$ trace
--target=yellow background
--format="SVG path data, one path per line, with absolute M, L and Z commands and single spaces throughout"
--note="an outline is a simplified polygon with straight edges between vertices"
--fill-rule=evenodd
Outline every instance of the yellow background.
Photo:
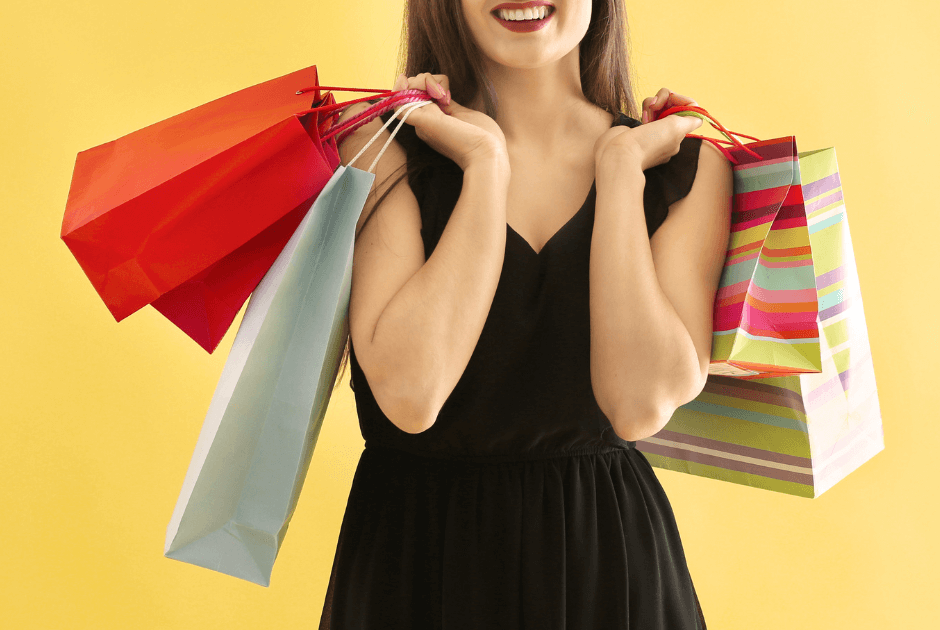
M 58 235 L 77 153 L 238 89 L 317 63 L 323 84 L 389 88 L 395 78 L 402 0 L 225 2 L 198 0 L 153 2 L 5 0 L 0 21 L 0 263 L 2 358 L 0 362 L 0 626 L 7 628 L 316 628 L 347 496 L 362 443 L 347 375 L 332 399 L 308 477 L 268 588 L 163 557 L 164 537 L 202 422 L 241 317 L 210 356 L 150 307 L 116 324 Z M 937 491 L 937 311 L 938 226 L 936 172 L 940 13 L 935 2 L 900 0 L 889 3 L 807 0 L 776 3 L 729 1 L 628 2 L 642 98 L 663 86 L 692 97 L 732 129 L 764 138 L 796 134 L 800 150 L 836 146 L 860 275 L 885 427 L 886 449 L 817 500 L 808 500 L 658 469 L 674 508 L 710 629 L 937 628 L 932 601 L 938 590 Z

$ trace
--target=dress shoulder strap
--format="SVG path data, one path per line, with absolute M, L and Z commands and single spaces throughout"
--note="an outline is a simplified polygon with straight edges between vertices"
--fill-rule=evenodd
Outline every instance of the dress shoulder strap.
M 409 185 L 419 204 L 422 226 L 421 230 L 426 259 L 430 257 L 456 205 L 462 188 L 463 172 L 456 163 L 434 150 L 418 137 L 413 126 L 406 121 L 394 138 L 405 151 L 407 158 L 407 178 Z M 702 139 L 687 137 L 681 141 L 679 152 L 667 162 L 645 170 L 644 208 L 649 238 L 667 218 L 669 206 L 688 195 L 695 180 Z M 621 112 L 613 124 L 635 128 L 643 123 Z M 383 122 L 388 122 L 394 112 L 390 111 L 380 115 Z

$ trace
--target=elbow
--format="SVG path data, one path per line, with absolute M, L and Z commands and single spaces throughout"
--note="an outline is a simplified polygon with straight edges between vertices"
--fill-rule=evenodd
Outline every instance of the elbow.
M 439 411 L 432 408 L 419 399 L 414 398 L 400 399 L 393 411 L 393 417 L 388 417 L 396 426 L 404 432 L 412 435 L 422 433 L 430 428 L 436 421 Z
M 606 404 L 601 404 L 601 398 L 595 395 L 603 413 L 607 416 L 616 434 L 625 441 L 638 441 L 653 436 L 662 430 L 670 421 L 678 408 L 690 402 L 699 396 L 704 389 L 707 379 L 707 373 L 698 368 L 687 373 L 692 375 L 684 379 L 662 380 L 656 381 L 661 384 L 667 382 L 672 384 L 672 389 L 658 388 L 654 385 L 643 387 L 617 388 L 613 390 L 618 394 L 604 397 Z M 632 397 L 626 394 L 634 391 Z
M 691 390 L 687 390 L 688 394 L 680 396 L 671 395 L 647 396 L 640 398 L 622 398 L 617 404 L 611 405 L 611 413 L 607 415 L 616 434 L 626 441 L 638 441 L 652 436 L 660 432 L 672 418 L 678 408 L 698 395 L 699 391 L 689 397 Z
M 676 398 L 674 402 L 675 408 L 680 407 L 694 400 L 703 392 L 707 382 L 708 374 L 708 369 L 707 365 L 703 368 L 699 366 L 694 372 L 687 382 L 687 386 Z
M 422 389 L 411 387 L 402 382 L 389 379 L 385 381 L 374 392 L 376 401 L 384 414 L 394 425 L 404 432 L 410 434 L 416 434 L 424 432 L 432 426 L 436 420 L 441 406 L 433 404 L 434 398 Z
M 659 410 L 639 405 L 624 406 L 609 418 L 614 431 L 621 439 L 633 442 L 645 439 L 659 433 L 672 417 L 675 409 Z
M 652 395 L 640 398 L 624 396 L 624 393 L 631 391 L 643 391 L 636 388 L 619 388 L 614 390 L 617 394 L 604 396 L 595 384 L 595 397 L 599 407 L 610 423 L 615 434 L 623 440 L 633 442 L 647 438 L 659 432 L 668 422 L 675 410 L 673 406 L 665 404 L 665 400 L 661 398 L 657 401 Z
M 616 434 L 626 441 L 638 441 L 652 436 L 660 432 L 670 421 L 678 408 L 697 398 L 704 388 L 707 377 L 690 380 L 691 385 L 683 390 L 679 395 L 654 399 L 629 400 L 614 406 L 612 415 L 608 416 Z

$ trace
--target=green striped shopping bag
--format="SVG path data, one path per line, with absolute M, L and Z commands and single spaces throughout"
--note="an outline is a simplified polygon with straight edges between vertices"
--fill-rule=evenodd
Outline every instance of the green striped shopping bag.
M 677 410 L 662 431 L 636 444 L 653 466 L 806 497 L 817 497 L 885 448 L 871 351 L 835 149 L 831 148 L 799 153 L 794 136 L 762 141 L 726 130 L 700 107 L 680 106 L 660 113 L 701 116 L 729 138 L 729 149 L 706 137 L 733 162 L 734 190 L 731 236 L 714 308 L 712 361 L 706 387 L 697 398 Z M 734 135 L 756 140 L 743 146 Z

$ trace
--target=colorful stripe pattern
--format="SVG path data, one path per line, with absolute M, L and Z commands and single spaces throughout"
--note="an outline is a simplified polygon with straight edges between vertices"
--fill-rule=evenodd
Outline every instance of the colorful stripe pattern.
M 739 147 L 729 150 L 739 163 L 733 168 L 734 187 L 731 233 L 725 262 L 713 311 L 713 338 L 711 374 L 746 377 L 764 377 L 820 371 L 819 336 L 816 320 L 818 310 L 813 257 L 795 138 L 786 137 L 745 145 L 761 157 L 760 161 Z
M 762 378 L 710 374 L 704 390 L 696 399 L 678 409 L 662 431 L 636 444 L 653 466 L 805 497 L 817 497 L 884 448 L 883 429 L 871 352 L 835 151 L 831 148 L 798 154 L 795 177 L 805 212 L 805 226 L 812 254 L 817 308 L 813 324 L 822 334 L 818 339 L 820 371 Z M 792 138 L 756 144 L 758 153 L 774 143 L 785 146 Z M 801 223 L 796 219 L 788 229 L 791 237 L 798 233 Z M 787 206 L 788 191 L 777 215 Z

